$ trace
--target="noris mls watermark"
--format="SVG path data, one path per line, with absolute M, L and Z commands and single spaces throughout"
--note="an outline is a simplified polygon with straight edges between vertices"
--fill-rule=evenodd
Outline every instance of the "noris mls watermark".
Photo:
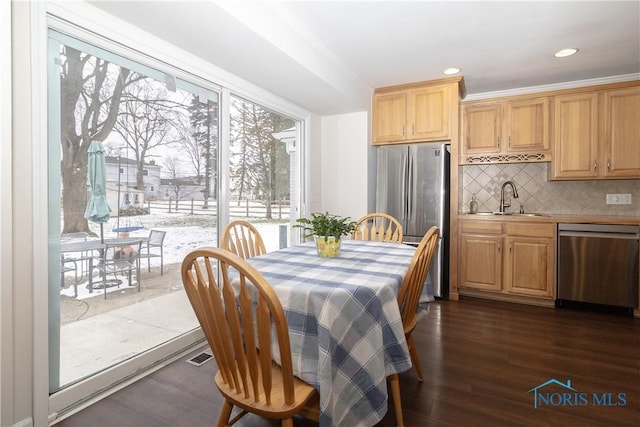
M 532 393 L 534 397 L 534 408 L 547 407 L 582 407 L 589 406 L 612 407 L 623 407 L 627 405 L 627 394 L 624 392 L 581 392 L 573 387 L 569 379 L 564 383 L 555 379 L 551 379 L 531 389 L 526 393 Z

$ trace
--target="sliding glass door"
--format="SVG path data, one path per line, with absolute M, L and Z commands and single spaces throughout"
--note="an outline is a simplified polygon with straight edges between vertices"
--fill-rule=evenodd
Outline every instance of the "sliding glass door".
M 246 92 L 241 95 L 108 40 L 91 35 L 92 44 L 79 39 L 84 32 L 72 28 L 73 37 L 62 31 L 49 30 L 48 61 L 48 228 L 49 412 L 61 414 L 200 342 L 204 338 L 183 289 L 180 274 L 180 262 L 189 251 L 202 246 L 217 246 L 219 230 L 231 220 L 244 219 L 256 224 L 270 251 L 297 241 L 289 226 L 300 213 L 302 121 L 251 100 Z M 103 202 L 102 209 L 96 209 L 96 199 Z M 119 245 L 119 250 L 110 251 L 113 243 Z
M 300 136 L 300 128 L 297 121 L 260 105 L 237 96 L 231 96 L 230 120 L 229 163 L 230 194 L 229 207 L 230 220 L 243 220 L 252 223 L 259 231 L 264 241 L 267 252 L 288 246 L 290 238 L 290 226 L 296 217 L 296 203 L 298 192 L 298 151 Z
M 49 287 L 49 368 L 53 411 L 59 411 L 73 405 L 200 339 L 197 322 L 182 288 L 179 265 L 187 252 L 198 247 L 217 245 L 219 145 L 219 91 L 213 86 L 203 87 L 52 30 L 49 34 Z M 97 197 L 103 198 L 102 215 L 92 215 Z M 109 243 L 120 244 L 118 251 L 110 252 Z M 96 146 L 101 159 L 95 164 Z

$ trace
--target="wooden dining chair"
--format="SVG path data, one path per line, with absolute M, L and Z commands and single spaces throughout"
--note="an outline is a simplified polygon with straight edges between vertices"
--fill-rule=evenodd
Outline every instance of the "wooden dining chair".
M 423 376 L 412 337 L 412 333 L 416 326 L 418 320 L 417 311 L 427 274 L 438 245 L 439 235 L 439 231 L 438 227 L 434 226 L 430 228 L 422 239 L 414 255 L 399 292 L 398 300 L 402 317 L 404 331 L 411 357 L 412 363 L 416 369 L 419 381 L 423 382 Z
M 201 248 L 188 254 L 182 264 L 182 278 L 187 295 L 214 355 L 218 368 L 214 381 L 225 400 L 217 423 L 218 427 L 231 426 L 248 412 L 265 417 L 282 420 L 282 426 L 293 427 L 292 415 L 298 414 L 317 421 L 319 412 L 319 395 L 313 387 L 293 375 L 291 352 L 286 318 L 281 304 L 271 286 L 257 270 L 240 257 L 222 248 Z M 279 365 L 272 361 L 272 350 L 278 353 L 280 361 Z M 243 410 L 231 420 L 234 405 Z M 277 344 L 277 349 L 272 345 L 272 333 Z M 217 281 L 219 261 L 221 280 Z M 236 278 L 232 284 L 230 275 Z
M 412 337 L 412 333 L 418 322 L 417 311 L 425 280 L 434 254 L 438 245 L 439 231 L 438 227 L 433 226 L 426 233 L 415 252 L 400 289 L 398 299 L 405 336 L 413 365 L 416 369 L 419 381 L 423 382 L 423 376 Z M 401 399 L 398 374 L 391 374 L 389 378 L 395 410 L 397 426 L 403 426 L 403 421 Z
M 219 246 L 230 251 L 244 259 L 247 259 L 259 255 L 266 254 L 266 249 L 262 237 L 256 228 L 250 222 L 238 220 L 228 224 L 223 233 Z
M 353 235 L 354 240 L 363 240 L 402 243 L 403 238 L 403 228 L 399 221 L 392 216 L 384 213 L 373 213 L 362 216 L 357 222 L 357 227 Z

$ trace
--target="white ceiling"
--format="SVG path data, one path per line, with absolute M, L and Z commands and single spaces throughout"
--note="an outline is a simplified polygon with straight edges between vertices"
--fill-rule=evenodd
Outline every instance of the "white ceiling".
M 447 66 L 461 67 L 468 94 L 474 94 L 597 78 L 640 73 L 640 1 L 542 1 L 532 2 L 510 1 L 412 1 L 243 1 L 239 0 L 187 1 L 115 1 L 95 0 L 92 4 L 225 70 L 318 114 L 324 115 L 366 110 L 373 88 L 445 77 L 442 72 Z M 577 55 L 562 59 L 553 57 L 554 52 L 567 46 L 581 49 Z

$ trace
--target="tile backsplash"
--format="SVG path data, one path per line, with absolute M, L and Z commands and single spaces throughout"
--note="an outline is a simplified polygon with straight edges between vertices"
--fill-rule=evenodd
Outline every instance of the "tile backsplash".
M 518 212 L 521 203 L 526 212 L 553 214 L 615 215 L 619 216 L 640 217 L 640 180 L 601 180 L 579 181 L 548 181 L 548 163 L 518 163 L 516 164 L 497 164 L 460 166 L 461 188 L 459 192 L 459 204 L 461 212 L 468 213 L 470 200 L 474 194 L 478 201 L 478 211 L 495 211 L 499 210 L 501 187 L 504 182 L 510 180 L 515 182 L 519 198 L 511 200 L 511 207 L 506 210 Z M 606 205 L 606 194 L 631 194 L 631 205 Z M 505 195 L 507 202 L 511 199 L 511 190 L 508 185 Z

